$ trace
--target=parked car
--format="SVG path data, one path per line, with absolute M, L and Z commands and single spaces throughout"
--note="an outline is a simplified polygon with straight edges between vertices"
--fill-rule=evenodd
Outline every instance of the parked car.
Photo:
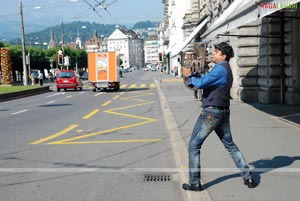
M 85 73 L 84 71 L 80 77 L 82 80 L 88 80 L 88 72 L 85 71 Z
M 56 82 L 56 87 L 58 92 L 62 89 L 66 90 L 67 89 L 73 89 L 76 91 L 77 91 L 78 87 L 81 91 L 83 87 L 82 79 L 81 81 L 79 74 L 73 70 L 61 70 L 59 74 L 57 75 Z

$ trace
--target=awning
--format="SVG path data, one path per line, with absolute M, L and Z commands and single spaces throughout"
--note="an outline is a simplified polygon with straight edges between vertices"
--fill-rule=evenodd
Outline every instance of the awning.
M 218 34 L 223 34 L 235 28 L 239 27 L 248 23 L 253 22 L 260 18 L 264 17 L 268 15 L 284 8 L 284 5 L 289 5 L 294 4 L 300 1 L 300 0 L 235 0 L 209 28 L 200 36 L 205 40 L 210 40 Z
M 199 32 L 203 27 L 207 24 L 208 20 L 206 17 L 193 31 L 185 41 L 176 49 L 172 51 L 171 52 L 171 57 L 173 57 L 179 54 L 191 41 Z

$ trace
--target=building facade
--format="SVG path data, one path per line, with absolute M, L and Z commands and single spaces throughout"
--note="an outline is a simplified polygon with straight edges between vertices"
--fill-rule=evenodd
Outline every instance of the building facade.
M 119 54 L 120 58 L 123 61 L 122 66 L 125 68 L 133 67 L 138 69 L 142 67 L 143 67 L 144 62 L 143 41 L 139 36 L 138 34 L 131 30 L 127 30 L 116 27 L 115 31 L 107 38 L 107 47 L 108 51 L 115 51 Z
M 48 44 L 48 49 L 52 48 L 56 48 L 57 46 L 57 44 L 54 33 L 53 34 L 53 29 L 51 29 L 50 36 L 50 40 Z
M 145 64 L 151 64 L 149 63 L 156 64 L 159 62 L 159 43 L 158 36 L 156 35 L 152 35 L 145 39 L 144 40 L 144 50 L 145 56 L 144 61 L 145 59 Z
M 86 48 L 84 48 L 87 52 L 102 51 L 103 51 L 102 48 L 101 43 L 102 45 L 102 39 L 97 35 L 97 31 L 94 31 L 94 34 L 89 40 L 85 42 L 84 47 Z
M 186 7 L 181 28 L 182 34 L 184 35 L 181 47 L 177 50 L 171 46 L 176 42 L 175 39 L 169 36 L 165 43 L 168 47 L 168 53 L 170 57 L 170 66 L 174 65 L 172 62 L 172 57 L 178 57 L 187 49 L 196 47 L 195 44 L 200 43 L 209 42 L 207 50 L 211 52 L 214 44 L 223 41 L 230 43 L 233 47 L 235 51 L 235 57 L 230 61 L 234 76 L 234 80 L 231 95 L 235 100 L 246 102 L 256 102 L 270 104 L 300 104 L 300 77 L 299 30 L 300 26 L 299 15 L 299 0 L 291 1 L 282 0 L 281 3 L 289 6 L 287 7 L 275 3 L 271 4 L 266 0 L 257 1 L 249 0 L 189 0 L 189 6 Z M 165 0 L 165 19 L 163 23 L 170 25 L 163 28 L 162 32 L 167 33 L 170 26 L 172 20 L 167 14 L 166 10 L 172 10 L 172 2 Z M 192 33 L 197 29 L 198 33 Z M 189 37 L 193 40 L 188 41 Z M 181 16 L 182 12 L 177 14 Z M 176 12 L 175 8 L 172 12 Z

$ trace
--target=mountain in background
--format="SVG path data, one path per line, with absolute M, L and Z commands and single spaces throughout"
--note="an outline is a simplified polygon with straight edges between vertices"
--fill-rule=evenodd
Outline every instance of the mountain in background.
M 0 20 L 0 40 L 7 42 L 17 38 L 20 38 L 21 32 L 21 27 L 20 22 L 16 21 L 14 21 Z M 47 28 L 48 27 L 44 24 L 32 23 L 28 23 L 30 24 L 26 24 L 26 28 L 25 32 L 29 33 L 34 32 Z
M 100 36 L 108 37 L 115 29 L 116 24 L 101 24 L 89 22 L 76 21 L 74 22 L 63 24 L 64 30 L 64 42 L 68 43 L 72 41 L 74 42 L 78 34 L 83 40 L 87 40 L 92 37 L 95 31 L 97 31 L 97 35 Z M 30 24 L 32 25 L 26 25 L 25 34 L 25 38 L 26 44 L 37 44 L 48 43 L 50 39 L 51 28 L 55 36 L 57 42 L 60 42 L 62 39 L 62 24 L 57 25 L 50 27 L 45 27 L 38 25 Z M 7 41 L 12 44 L 21 43 L 20 35 L 20 24 L 15 22 L 16 23 L 8 22 L 0 22 L 0 40 Z M 144 21 L 146 22 L 138 22 L 132 26 L 132 29 L 143 29 L 152 28 L 157 26 L 158 22 Z M 120 28 L 126 29 L 126 26 L 120 26 Z
M 144 29 L 156 27 L 158 26 L 158 22 L 144 21 L 140 22 L 137 22 L 137 23 L 133 25 L 132 29 Z

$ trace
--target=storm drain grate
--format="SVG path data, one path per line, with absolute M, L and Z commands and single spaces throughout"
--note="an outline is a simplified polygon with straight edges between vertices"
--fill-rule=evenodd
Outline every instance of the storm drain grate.
M 144 182 L 168 182 L 172 181 L 172 176 L 168 174 L 145 174 L 144 177 Z

